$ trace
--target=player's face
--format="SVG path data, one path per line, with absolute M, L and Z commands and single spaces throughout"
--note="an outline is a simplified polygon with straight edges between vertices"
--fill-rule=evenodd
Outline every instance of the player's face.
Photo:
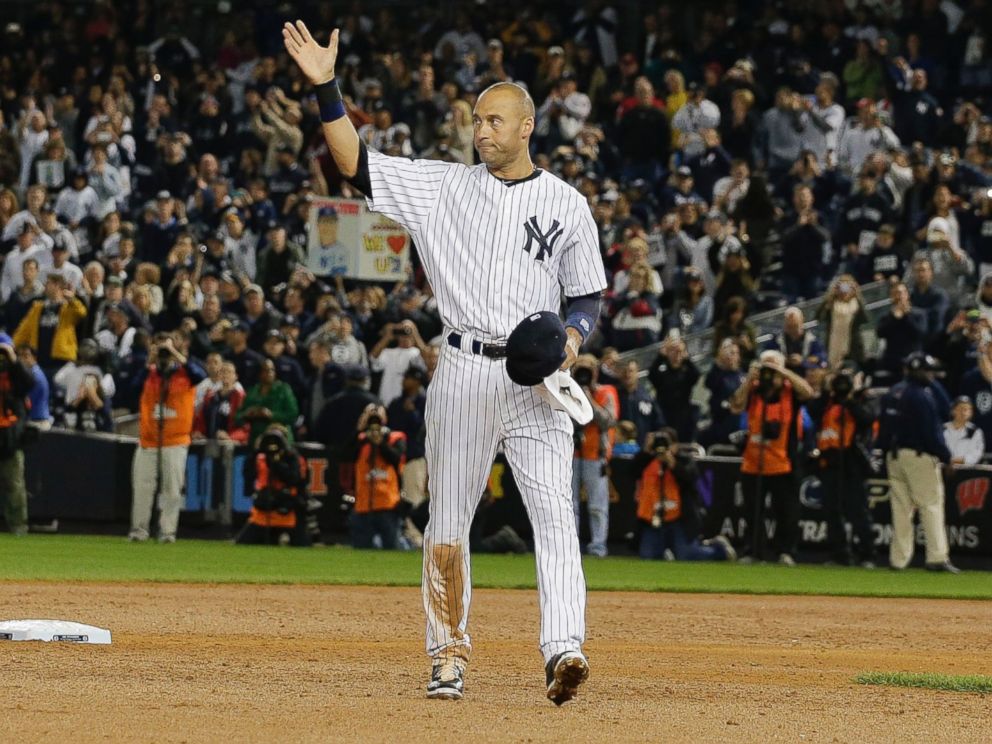
M 498 168 L 514 161 L 527 146 L 529 137 L 533 129 L 534 121 L 532 116 L 525 115 L 526 110 L 520 99 L 519 94 L 509 89 L 496 88 L 488 91 L 478 100 L 473 114 L 474 132 L 474 143 L 482 161 L 491 168 Z
M 337 220 L 325 217 L 318 220 L 318 231 L 321 245 L 331 245 L 337 242 L 337 235 L 338 227 Z

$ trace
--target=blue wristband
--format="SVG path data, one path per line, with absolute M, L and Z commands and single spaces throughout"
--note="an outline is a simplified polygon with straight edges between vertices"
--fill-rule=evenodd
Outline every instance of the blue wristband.
M 568 316 L 564 325 L 567 328 L 575 328 L 580 334 L 584 342 L 592 331 L 595 325 L 595 320 L 590 314 L 582 312 L 575 312 Z
M 318 103 L 321 121 L 324 123 L 330 123 L 345 116 L 346 112 L 336 78 L 315 87 L 315 93 Z

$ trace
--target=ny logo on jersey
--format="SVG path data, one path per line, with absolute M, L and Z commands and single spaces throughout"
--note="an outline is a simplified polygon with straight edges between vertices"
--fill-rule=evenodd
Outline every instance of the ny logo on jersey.
M 563 231 L 558 220 L 554 220 L 548 232 L 542 233 L 535 216 L 531 216 L 523 225 L 528 237 L 522 250 L 530 254 L 533 241 L 538 243 L 538 249 L 534 259 L 543 262 L 546 255 L 550 256 L 555 243 L 560 237 Z

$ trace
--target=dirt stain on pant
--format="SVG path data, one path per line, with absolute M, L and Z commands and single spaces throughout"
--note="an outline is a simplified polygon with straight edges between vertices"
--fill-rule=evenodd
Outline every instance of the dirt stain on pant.
M 460 628 L 465 612 L 463 597 L 466 583 L 463 547 L 460 543 L 436 545 L 431 548 L 430 554 L 428 602 L 431 614 L 439 632 L 444 634 L 444 642 L 453 644 L 443 652 L 443 658 L 459 658 L 467 662 L 470 654 L 470 646 L 465 643 L 465 632 Z

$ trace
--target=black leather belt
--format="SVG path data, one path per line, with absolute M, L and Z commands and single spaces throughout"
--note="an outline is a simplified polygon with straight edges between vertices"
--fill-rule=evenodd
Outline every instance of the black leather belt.
M 471 343 L 471 352 L 478 355 L 482 355 L 494 359 L 501 359 L 507 356 L 506 345 L 484 343 L 475 339 Z M 456 348 L 461 349 L 462 334 L 457 333 L 450 333 L 447 337 L 448 344 Z

